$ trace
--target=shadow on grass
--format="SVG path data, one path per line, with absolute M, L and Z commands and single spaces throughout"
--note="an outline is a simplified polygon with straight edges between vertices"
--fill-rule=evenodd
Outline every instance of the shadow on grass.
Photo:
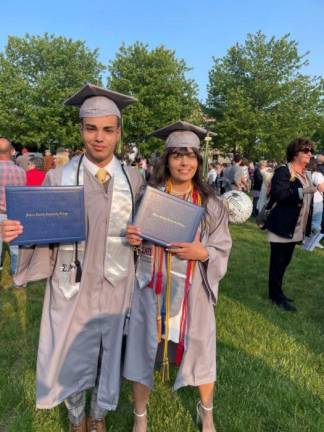
M 36 390 L 35 377 L 40 322 L 43 300 L 44 282 L 28 284 L 26 289 L 15 290 L 11 288 L 12 282 L 9 272 L 5 271 L 1 276 L 0 305 L 0 324 L 1 328 L 0 351 L 0 366 L 1 370 L 0 381 L 0 431 L 21 432 L 59 432 L 67 430 L 67 416 L 63 406 L 50 411 L 36 410 L 35 394 Z
M 324 311 L 322 306 L 324 302 L 323 278 L 320 270 L 323 266 L 324 256 L 324 251 L 307 252 L 302 250 L 297 245 L 294 255 L 285 275 L 283 287 L 285 294 L 295 299 L 295 304 L 298 310 L 297 314 L 286 312 L 272 305 L 268 298 L 269 245 L 266 240 L 266 234 L 262 232 L 249 223 L 240 227 L 232 227 L 234 244 L 230 259 L 229 267 L 226 277 L 221 283 L 220 292 L 250 309 L 261 314 L 268 320 L 308 347 L 315 353 L 319 354 L 324 351 Z
M 214 403 L 214 417 L 218 432 L 320 432 L 324 430 L 324 405 L 322 400 L 303 387 L 297 385 L 286 376 L 270 367 L 261 360 L 249 355 L 229 344 L 218 342 L 218 373 L 219 383 L 216 389 Z M 195 421 L 196 403 L 198 399 L 197 390 L 189 387 L 178 391 L 177 396 L 186 410 L 191 414 L 193 425 Z

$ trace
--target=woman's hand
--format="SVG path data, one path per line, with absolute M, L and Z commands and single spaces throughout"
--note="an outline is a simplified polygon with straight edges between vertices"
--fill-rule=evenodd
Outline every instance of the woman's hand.
M 8 243 L 15 239 L 20 235 L 21 235 L 23 231 L 23 227 L 19 221 L 11 220 L 8 219 L 3 221 L 0 225 L 0 234 L 4 242 Z
M 173 243 L 166 249 L 169 251 L 177 255 L 180 259 L 185 260 L 204 261 L 208 259 L 208 251 L 202 244 L 199 239 L 199 235 L 197 233 L 195 240 L 191 243 Z
M 308 186 L 303 188 L 303 193 L 306 194 L 310 193 L 314 193 L 318 190 L 317 189 L 316 187 L 312 185 L 313 186 Z
M 142 243 L 143 239 L 140 236 L 140 231 L 138 227 L 134 225 L 128 225 L 127 228 L 126 238 L 130 245 L 133 246 L 138 246 Z
M 322 183 L 317 186 L 317 190 L 322 193 L 324 192 L 324 183 Z

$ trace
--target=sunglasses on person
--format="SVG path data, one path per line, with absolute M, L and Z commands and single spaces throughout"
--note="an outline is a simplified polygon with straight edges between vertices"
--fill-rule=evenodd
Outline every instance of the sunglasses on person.
M 314 154 L 314 150 L 311 148 L 304 148 L 299 151 L 305 154 L 309 154 L 308 153 Z

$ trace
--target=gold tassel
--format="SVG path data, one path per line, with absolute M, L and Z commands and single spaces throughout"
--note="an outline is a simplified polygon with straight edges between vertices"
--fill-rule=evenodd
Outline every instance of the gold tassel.
M 160 343 L 162 339 L 162 326 L 161 307 L 161 295 L 158 295 L 157 298 L 157 314 L 156 318 L 157 324 L 157 342 Z
M 163 354 L 162 373 L 162 381 L 164 382 L 170 380 L 169 369 L 168 349 L 169 331 L 170 305 L 171 297 L 171 253 L 167 251 L 167 279 L 166 284 L 165 307 L 165 331 L 164 350 Z
M 156 319 L 157 321 L 157 342 L 160 343 L 162 339 L 162 319 L 161 315 L 158 315 Z
M 165 360 L 163 360 L 162 367 L 162 381 L 163 383 L 169 381 L 170 379 L 169 364 L 169 360 L 167 359 Z

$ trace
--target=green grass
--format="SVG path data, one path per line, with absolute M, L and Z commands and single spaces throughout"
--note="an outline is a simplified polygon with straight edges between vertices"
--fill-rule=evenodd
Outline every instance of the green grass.
M 271 305 L 267 299 L 268 247 L 264 233 L 256 229 L 252 222 L 244 225 L 231 227 L 234 243 L 228 273 L 221 285 L 219 302 L 217 308 L 218 350 L 218 382 L 215 397 L 215 418 L 218 432 L 324 432 L 324 340 L 323 335 L 324 321 L 323 317 L 324 291 L 323 275 L 324 251 L 306 252 L 297 249 L 285 279 L 286 294 L 293 297 L 298 310 L 297 314 L 287 313 Z M 58 432 L 67 430 L 67 418 L 64 406 L 48 411 L 35 411 L 35 368 L 39 326 L 44 287 L 42 283 L 30 284 L 25 292 L 14 292 L 9 288 L 11 281 L 5 268 L 2 275 L 0 297 L 0 432 Z M 155 388 L 150 401 L 149 412 L 150 432 L 197 432 L 195 424 L 195 407 L 197 396 L 195 389 L 188 387 L 173 394 L 168 384 L 162 384 L 157 371 Z M 118 411 L 108 416 L 109 431 L 131 431 L 132 413 L 129 383 L 124 382 Z

